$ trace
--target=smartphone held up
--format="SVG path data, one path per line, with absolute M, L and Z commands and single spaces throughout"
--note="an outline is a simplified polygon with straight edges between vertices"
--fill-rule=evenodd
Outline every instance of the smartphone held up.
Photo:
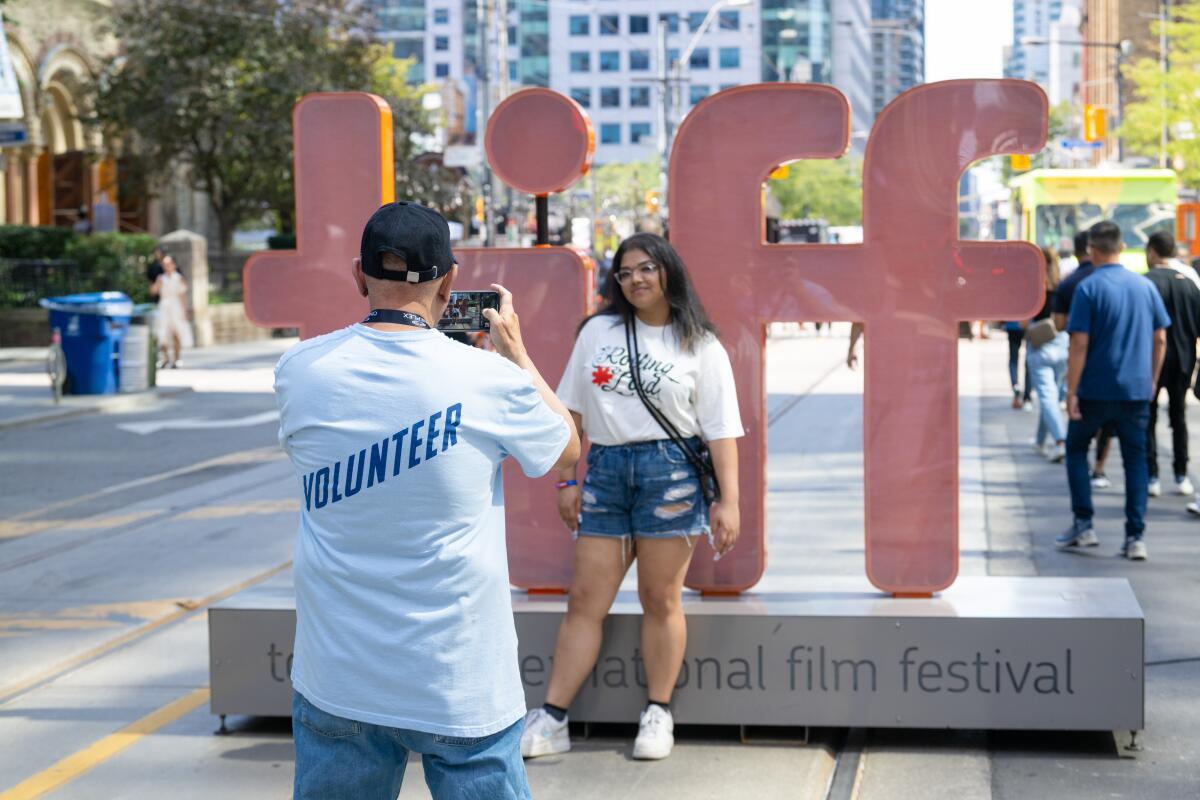
M 450 332 L 490 332 L 490 324 L 482 312 L 488 308 L 499 310 L 499 294 L 495 291 L 453 291 L 444 313 L 438 323 L 439 330 Z

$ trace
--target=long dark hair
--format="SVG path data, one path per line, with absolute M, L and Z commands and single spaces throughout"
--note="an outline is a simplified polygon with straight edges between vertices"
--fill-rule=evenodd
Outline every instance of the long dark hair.
M 694 289 L 683 261 L 669 242 L 662 237 L 651 233 L 637 233 L 622 241 L 613 257 L 612 268 L 604 289 L 605 307 L 580 323 L 579 331 L 594 317 L 611 316 L 627 321 L 634 319 L 635 310 L 621 290 L 617 277 L 624 254 L 632 250 L 641 250 L 658 266 L 665 279 L 665 293 L 670 309 L 670 320 L 676 339 L 685 351 L 692 352 L 697 344 L 710 334 L 716 336 L 718 331 L 709 319 Z

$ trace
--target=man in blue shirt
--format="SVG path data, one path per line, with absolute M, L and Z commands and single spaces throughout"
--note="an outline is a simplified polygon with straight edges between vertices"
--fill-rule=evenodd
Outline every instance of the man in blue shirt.
M 1071 336 L 1068 366 L 1068 409 L 1070 420 L 1066 444 L 1068 474 L 1074 518 L 1071 528 L 1055 540 L 1060 548 L 1098 545 L 1092 522 L 1094 511 L 1087 465 L 1087 451 L 1090 440 L 1105 423 L 1112 422 L 1119 437 L 1126 480 L 1126 537 L 1121 553 L 1131 560 L 1144 560 L 1147 554 L 1143 540 L 1148 478 L 1145 446 L 1150 402 L 1160 373 L 1166 346 L 1165 330 L 1171 322 L 1159 293 L 1150 282 L 1122 267 L 1118 258 L 1123 245 L 1119 226 L 1107 221 L 1095 224 L 1089 231 L 1089 251 L 1096 269 L 1074 289 L 1067 328 Z

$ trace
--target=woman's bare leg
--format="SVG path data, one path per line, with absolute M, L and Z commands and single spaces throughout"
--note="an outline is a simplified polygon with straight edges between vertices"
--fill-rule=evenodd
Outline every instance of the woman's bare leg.
M 683 660 L 687 641 L 686 621 L 682 609 L 681 591 L 693 550 L 692 543 L 682 537 L 659 539 L 642 538 L 637 541 L 638 586 L 643 612 L 641 635 L 642 656 L 646 667 L 649 700 L 666 705 L 670 701 Z

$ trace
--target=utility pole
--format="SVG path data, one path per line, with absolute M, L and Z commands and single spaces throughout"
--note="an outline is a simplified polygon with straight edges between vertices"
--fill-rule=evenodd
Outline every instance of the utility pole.
M 1163 87 L 1163 96 L 1161 102 L 1161 109 L 1162 121 L 1160 133 L 1160 145 L 1159 164 L 1160 168 L 1166 168 L 1168 159 L 1167 151 L 1168 145 L 1168 107 L 1166 93 L 1167 74 L 1169 67 L 1167 53 L 1168 44 L 1167 33 L 1168 8 L 1171 0 L 1161 0 L 1159 17 L 1160 29 L 1159 35 L 1160 65 Z
M 492 0 L 476 0 L 476 9 L 478 50 L 477 69 L 479 98 L 478 102 L 479 118 L 476 128 L 477 144 L 481 152 L 481 172 L 480 189 L 483 200 L 483 243 L 485 247 L 494 246 L 494 231 L 492 207 L 492 175 L 484 150 L 484 141 L 487 122 L 490 117 L 491 105 L 489 43 L 491 24 Z
M 659 109 L 658 141 L 659 165 L 659 214 L 663 232 L 667 230 L 668 209 L 667 205 L 668 191 L 668 176 L 671 138 L 670 123 L 672 113 L 671 104 L 671 90 L 669 75 L 668 25 L 661 15 L 658 20 L 658 76 L 656 80 L 660 96 Z

